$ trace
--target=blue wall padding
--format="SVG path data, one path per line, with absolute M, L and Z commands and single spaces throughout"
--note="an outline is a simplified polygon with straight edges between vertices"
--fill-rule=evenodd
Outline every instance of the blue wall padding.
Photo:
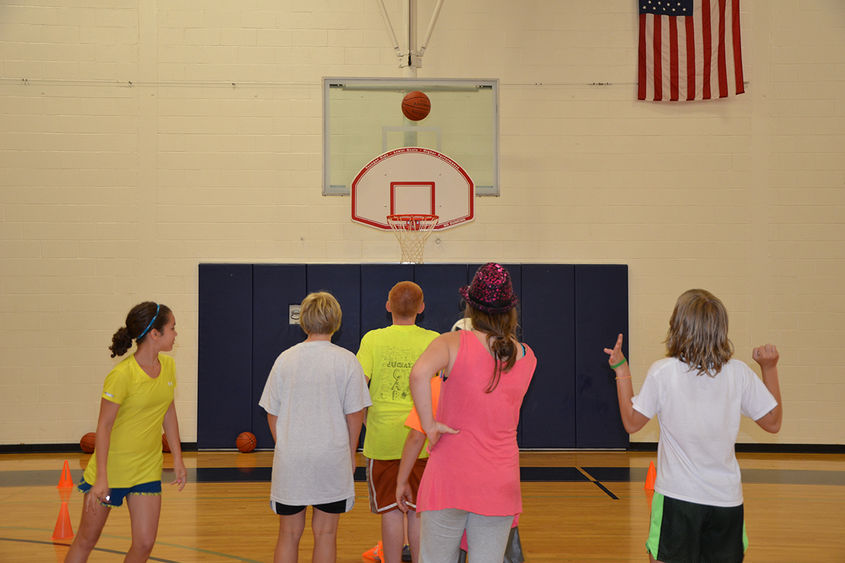
M 521 427 L 520 446 L 527 448 L 572 448 L 576 447 L 575 426 L 575 373 L 574 266 L 568 265 L 523 264 L 521 269 L 522 275 L 522 298 L 523 340 L 531 346 L 539 360 L 533 380 L 524 400 L 521 415 Z
M 334 336 L 332 342 L 356 354 L 360 342 L 361 328 L 361 270 L 362 266 L 349 264 L 312 264 L 306 266 L 307 285 L 306 292 L 329 291 L 338 301 L 342 310 L 342 327 Z
M 199 269 L 199 307 L 197 441 L 199 448 L 233 448 L 238 431 L 251 428 L 252 410 L 252 395 L 251 386 L 253 337 L 252 328 L 253 303 L 252 298 L 253 266 L 249 264 L 200 264 Z
M 299 304 L 306 293 L 323 290 L 331 292 L 341 304 L 344 321 L 333 342 L 356 353 L 362 335 L 372 329 L 390 325 L 391 319 L 385 308 L 388 291 L 397 281 L 414 280 L 424 289 L 426 306 L 418 324 L 439 332 L 447 331 L 462 314 L 462 301 L 457 288 L 469 283 L 480 263 L 468 264 L 204 264 L 199 267 L 199 315 L 198 446 L 205 449 L 232 448 L 238 432 L 253 431 L 261 449 L 273 446 L 264 410 L 257 404 L 273 363 L 280 352 L 306 338 L 297 324 L 288 323 L 290 305 Z M 520 302 L 520 338 L 531 345 L 539 359 L 534 379 L 524 400 L 518 437 L 521 448 L 625 448 L 629 442 L 619 419 L 614 378 L 602 348 L 614 344 L 617 333 L 628 331 L 627 265 L 507 264 Z
M 254 268 L 253 295 L 253 331 L 251 389 L 251 427 L 243 429 L 254 433 L 259 448 L 273 448 L 273 443 L 267 422 L 267 414 L 258 404 L 271 368 L 277 357 L 282 351 L 302 341 L 304 337 L 299 324 L 289 324 L 289 305 L 301 303 L 306 291 L 306 268 L 302 265 L 255 264 Z
M 418 319 L 418 324 L 423 327 L 441 333 L 449 331 L 456 320 L 463 318 L 462 298 L 458 292 L 458 288 L 466 284 L 467 268 L 466 264 L 419 264 L 414 267 L 414 280 L 423 289 L 425 302 L 425 309 L 423 313 Z
M 414 279 L 414 264 L 367 264 L 361 266 L 361 335 L 373 329 L 388 326 L 391 322 L 391 318 L 385 307 L 389 290 L 399 281 Z M 354 349 L 357 353 L 357 344 Z
M 627 265 L 576 265 L 575 270 L 575 337 L 576 349 L 575 384 L 576 400 L 576 445 L 580 448 L 626 448 L 629 444 L 629 436 L 622 425 L 618 410 L 618 403 L 614 373 L 609 367 L 603 348 L 613 346 L 620 332 L 626 336 L 624 351 L 627 358 L 628 314 L 628 292 Z

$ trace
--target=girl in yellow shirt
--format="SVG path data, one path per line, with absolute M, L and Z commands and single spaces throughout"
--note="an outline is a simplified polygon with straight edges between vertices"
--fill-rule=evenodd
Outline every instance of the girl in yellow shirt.
M 176 335 L 174 315 L 166 305 L 144 302 L 132 308 L 126 318 L 126 324 L 114 334 L 110 348 L 113 357 L 125 354 L 135 341 L 137 348 L 134 353 L 119 363 L 107 376 L 104 384 L 96 434 L 95 451 L 88 463 L 79 487 L 85 493 L 84 508 L 78 532 L 66 557 L 65 562 L 85 562 L 98 540 L 112 507 L 121 505 L 126 498 L 132 523 L 132 544 L 126 556 L 126 561 L 147 561 L 155 542 L 161 506 L 161 476 L 163 459 L 160 434 L 163 425 L 172 456 L 176 478 L 173 482 L 181 491 L 186 482 L 186 471 L 182 458 L 177 418 L 174 401 L 175 375 L 173 358 L 159 353 L 172 350 Z

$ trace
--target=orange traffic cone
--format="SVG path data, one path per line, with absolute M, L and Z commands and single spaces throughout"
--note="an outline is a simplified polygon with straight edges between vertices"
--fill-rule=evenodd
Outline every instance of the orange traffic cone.
M 53 540 L 64 540 L 73 538 L 74 535 L 70 519 L 67 502 L 62 501 L 59 514 L 52 537 Z
M 71 476 L 69 468 L 69 464 L 67 460 L 65 460 L 64 463 L 61 476 L 57 486 L 59 488 L 73 488 L 74 483 Z
M 70 498 L 73 493 L 73 489 L 65 487 L 61 487 L 63 488 L 58 488 L 59 497 L 62 502 L 69 502 Z
M 650 462 L 644 486 L 644 489 L 653 491 L 656 478 L 656 469 L 653 462 Z
M 376 563 L 380 563 L 384 561 L 383 550 L 383 545 L 380 540 L 373 548 L 369 549 L 362 554 L 362 558 L 368 561 L 372 561 Z

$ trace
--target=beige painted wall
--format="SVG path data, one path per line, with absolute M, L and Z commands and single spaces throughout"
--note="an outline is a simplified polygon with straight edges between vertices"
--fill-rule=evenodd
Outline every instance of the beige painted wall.
M 94 429 L 101 381 L 113 363 L 106 348 L 129 308 L 145 298 L 167 303 L 177 314 L 178 407 L 185 441 L 196 440 L 197 268 L 198 262 L 393 262 L 399 253 L 391 236 L 349 222 L 349 199 L 321 197 L 321 77 L 326 76 L 402 76 L 375 0 L 192 1 L 118 0 L 33 0 L 0 7 L 0 444 L 72 442 Z M 630 345 L 637 389 L 650 362 L 660 357 L 668 318 L 677 294 L 690 287 L 706 287 L 724 299 L 732 315 L 731 335 L 739 358 L 750 362 L 750 347 L 770 341 L 779 344 L 786 418 L 780 436 L 770 437 L 749 423 L 743 425 L 739 441 L 845 444 L 841 344 L 845 336 L 845 3 L 838 0 L 744 0 L 742 18 L 747 94 L 726 101 L 660 105 L 635 101 L 636 3 L 619 0 L 568 1 L 447 0 L 418 76 L 499 78 L 501 87 L 501 197 L 477 199 L 476 222 L 443 233 L 425 249 L 429 262 L 509 261 L 630 264 Z M 656 441 L 658 424 L 651 422 L 633 440 Z M 434 0 L 420 0 L 423 29 Z M 395 22 L 401 1 L 386 0 Z

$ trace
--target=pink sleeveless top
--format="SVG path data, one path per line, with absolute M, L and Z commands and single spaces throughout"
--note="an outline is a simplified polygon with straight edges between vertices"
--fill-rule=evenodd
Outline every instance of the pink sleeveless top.
M 517 428 L 521 404 L 536 367 L 536 358 L 530 348 L 525 347 L 525 354 L 508 373 L 503 373 L 497 387 L 490 393 L 485 392 L 493 372 L 494 359 L 471 331 L 461 331 L 460 348 L 449 377 L 442 385 L 440 401 L 436 419 L 461 432 L 457 434 L 443 434 L 432 451 L 419 488 L 417 509 L 421 511 L 454 508 L 488 516 L 517 515 L 522 510 L 517 439 Z

